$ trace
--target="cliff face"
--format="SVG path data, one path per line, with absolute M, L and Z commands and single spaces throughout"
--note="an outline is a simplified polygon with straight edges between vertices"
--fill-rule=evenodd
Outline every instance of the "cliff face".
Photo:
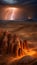
M 11 54 L 13 56 L 19 56 L 23 54 L 23 49 L 26 49 L 24 48 L 28 49 L 27 41 L 25 39 L 24 41 L 20 40 L 20 39 L 15 33 L 12 37 L 12 34 L 8 32 L 4 32 L 1 34 L 0 41 L 0 54 Z

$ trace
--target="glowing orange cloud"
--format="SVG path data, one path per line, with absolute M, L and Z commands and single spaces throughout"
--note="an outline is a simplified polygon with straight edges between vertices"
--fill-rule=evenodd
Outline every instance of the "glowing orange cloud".
M 15 20 L 17 11 L 18 11 L 18 8 L 13 8 L 15 7 L 11 8 L 12 13 L 10 14 L 10 18 L 8 19 L 12 20 Z
M 23 9 L 15 7 L 4 7 L 2 13 L 2 19 L 5 20 L 16 20 L 20 18 L 22 14 Z

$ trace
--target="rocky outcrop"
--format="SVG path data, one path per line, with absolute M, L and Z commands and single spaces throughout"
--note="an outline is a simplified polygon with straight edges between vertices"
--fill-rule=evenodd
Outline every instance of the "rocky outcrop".
M 12 35 L 12 33 L 10 33 L 6 31 L 7 32 L 2 32 L 2 34 L 0 38 L 0 54 L 5 54 L 3 55 L 7 54 L 11 54 L 13 56 L 18 56 L 19 54 L 19 56 L 23 54 L 23 49 L 27 48 L 28 50 L 28 45 L 26 40 L 19 39 L 21 38 L 17 35 L 16 34 Z

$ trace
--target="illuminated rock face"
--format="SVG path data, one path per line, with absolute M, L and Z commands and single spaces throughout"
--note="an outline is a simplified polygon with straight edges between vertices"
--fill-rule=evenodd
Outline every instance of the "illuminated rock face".
M 2 32 L 3 34 L 0 38 L 1 38 L 0 43 L 1 44 L 0 51 L 2 54 L 11 54 L 13 56 L 19 56 L 23 54 L 23 49 L 25 49 L 25 47 L 28 49 L 27 43 L 25 39 L 24 42 L 21 40 L 20 40 L 19 36 L 15 34 L 13 35 L 10 33 L 6 32 Z

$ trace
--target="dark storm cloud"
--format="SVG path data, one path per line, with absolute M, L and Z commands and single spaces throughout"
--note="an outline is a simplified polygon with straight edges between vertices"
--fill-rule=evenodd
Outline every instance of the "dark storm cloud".
M 28 4 L 33 4 L 37 5 L 37 0 L 0 0 L 0 4 L 25 4 L 23 5 Z
M 15 7 L 21 7 L 22 8 L 23 7 L 24 10 L 23 15 L 21 12 L 20 17 L 21 20 L 25 20 L 25 17 L 30 17 L 34 19 L 32 20 L 37 20 L 37 0 L 0 0 L 0 4 L 9 4 L 14 6 Z M 24 5 L 24 6 L 20 6 L 20 5 Z M 4 11 L 1 9 L 2 12 L 1 13 Z M 2 13 L 1 16 L 2 18 Z M 19 21 L 19 16 L 18 19 Z M 3 8 L 2 6 L 1 8 Z M 17 6 L 17 4 L 18 4 L 18 5 Z M 21 16 L 21 14 L 22 14 L 22 15 Z M 1 18 L 0 17 L 0 19 L 1 19 Z

